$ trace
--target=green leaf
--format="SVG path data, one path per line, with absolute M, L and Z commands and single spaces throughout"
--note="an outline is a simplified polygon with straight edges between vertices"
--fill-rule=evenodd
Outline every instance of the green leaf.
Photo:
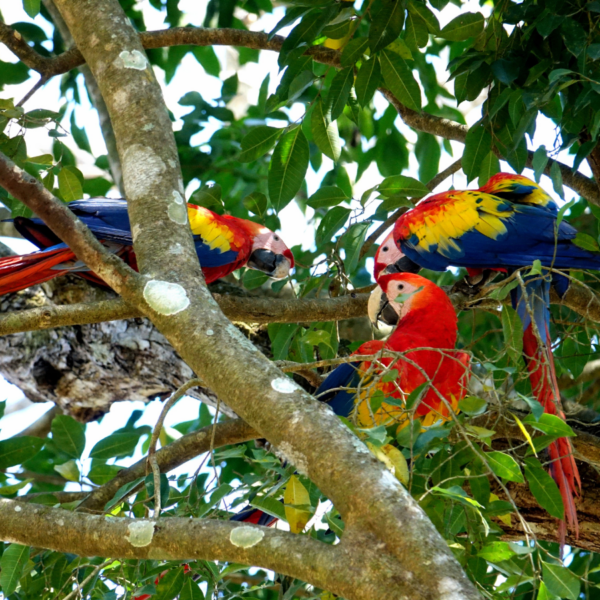
M 459 486 L 452 486 L 448 488 L 441 488 L 437 486 L 431 487 L 431 492 L 440 495 L 450 498 L 457 501 L 466 506 L 478 508 L 485 508 L 471 497 Z
M 323 208 L 327 208 L 339 205 L 341 203 L 348 200 L 349 198 L 343 190 L 336 186 L 325 186 L 316 191 L 307 201 L 307 205 L 315 209 Z
M 409 48 L 415 51 L 426 46 L 429 40 L 428 28 L 426 24 L 423 20 L 413 13 L 409 11 L 407 18 L 404 40 Z
M 287 56 L 294 50 L 299 47 L 304 43 L 309 43 L 313 41 L 328 22 L 329 21 L 324 19 L 324 14 L 322 10 L 315 8 L 306 14 L 302 19 L 299 24 L 295 26 L 285 40 L 281 48 L 279 59 L 280 66 L 286 65 Z
M 3 593 L 5 599 L 14 593 L 23 574 L 23 571 L 29 559 L 30 547 L 12 543 L 6 548 L 0 560 L 0 583 Z
M 71 133 L 75 142 L 79 148 L 92 154 L 92 152 L 86 132 L 84 128 L 80 128 L 76 125 L 75 118 L 75 114 L 76 113 L 72 112 L 70 121 L 71 125 Z
M 70 416 L 66 415 L 58 415 L 53 419 L 51 427 L 52 437 L 53 440 L 60 450 L 69 456 L 75 458 L 80 458 L 85 446 L 85 427 Z
M 80 481 L 80 474 L 78 466 L 74 460 L 70 460 L 65 463 L 58 465 L 54 465 L 54 470 L 58 472 L 63 478 L 69 481 L 76 482 Z
M 77 175 L 73 172 L 72 167 L 67 166 L 60 170 L 58 177 L 59 191 L 64 201 L 69 202 L 83 198 L 83 190 L 82 185 Z
M 268 187 L 271 203 L 277 212 L 281 211 L 294 197 L 299 190 L 304 180 L 308 168 L 309 156 L 309 146 L 300 126 L 296 126 L 280 138 L 273 153 L 269 166 Z
M 510 455 L 497 451 L 486 452 L 484 456 L 493 472 L 499 477 L 503 478 L 509 481 L 520 483 L 524 482 L 523 476 L 517 463 Z
M 514 91 L 510 88 L 505 88 L 496 99 L 494 103 L 492 108 L 489 113 L 488 118 L 491 119 L 503 108 L 508 101 Z
M 251 213 L 262 217 L 266 214 L 268 205 L 268 200 L 265 194 L 258 192 L 253 192 L 244 198 L 242 202 L 245 208 Z
M 517 312 L 511 306 L 503 305 L 501 317 L 504 337 L 507 347 L 507 353 L 512 362 L 518 362 L 523 352 L 523 326 L 520 318 Z
M 258 126 L 250 131 L 241 141 L 242 152 L 238 158 L 241 162 L 250 162 L 259 158 L 265 154 L 273 148 L 277 140 L 283 131 L 283 129 L 266 126 Z
M 109 465 L 102 462 L 93 461 L 92 467 L 88 474 L 88 478 L 96 485 L 103 485 L 114 478 L 123 467 L 120 467 L 116 465 Z
M 320 98 L 315 105 L 311 115 L 311 132 L 317 146 L 321 152 L 336 162 L 340 158 L 341 152 L 341 141 L 338 132 L 337 122 L 332 123 L 328 113 L 326 110 Z
M 564 520 L 564 507 L 559 489 L 556 483 L 548 473 L 543 468 L 538 459 L 533 457 L 526 457 L 524 461 L 525 463 L 525 475 L 531 491 L 539 504 L 543 508 L 552 516 L 561 520 Z
M 204 185 L 193 193 L 190 199 L 190 203 L 196 205 L 211 209 L 223 209 L 222 190 L 221 186 L 217 184 L 212 185 Z
M 474 396 L 469 396 L 460 401 L 458 405 L 460 410 L 466 414 L 470 416 L 475 416 L 483 414 L 487 409 L 488 404 L 484 399 Z
M 339 40 L 345 37 L 350 31 L 353 21 L 350 19 L 346 19 L 339 22 L 335 22 L 323 28 L 322 35 L 326 36 L 331 39 Z
M 32 18 L 36 17 L 40 11 L 41 0 L 23 0 L 23 7 L 28 16 Z M 5 594 L 8 595 L 10 594 Z
M 161 507 L 167 506 L 169 502 L 170 492 L 169 481 L 167 475 L 164 473 L 160 473 L 160 489 Z M 145 479 L 145 486 L 148 498 L 152 498 L 148 504 L 150 508 L 154 508 L 154 473 L 149 473 Z
M 579 247 L 593 252 L 599 252 L 600 248 L 597 241 L 593 237 L 589 235 L 584 233 L 578 232 L 573 240 L 574 244 Z
M 355 88 L 358 101 L 363 107 L 367 106 L 373 97 L 374 93 L 381 83 L 381 69 L 378 57 L 373 55 L 370 59 L 363 61 L 357 76 L 355 84 Z
M 564 193 L 562 176 L 558 162 L 554 161 L 550 169 L 550 177 L 552 181 L 554 190 L 561 198 L 564 198 Z
M 397 54 L 389 50 L 384 50 L 380 58 L 383 76 L 386 85 L 401 103 L 414 110 L 419 111 L 421 108 L 421 90 L 405 60 Z
M 439 166 L 441 155 L 441 148 L 439 142 L 435 136 L 431 134 L 423 132 L 419 132 L 417 141 L 414 147 L 415 155 L 419 163 L 419 169 L 418 173 L 420 181 L 429 181 L 435 177 L 439 172 Z
M 250 501 L 250 505 L 263 511 L 268 514 L 285 522 L 287 521 L 284 504 L 269 496 L 257 496 L 252 500 Z
M 351 209 L 336 206 L 325 215 L 318 227 L 315 238 L 317 246 L 319 246 L 332 240 L 333 236 L 344 226 L 351 213 Z
M 571 571 L 565 567 L 543 562 L 543 581 L 547 587 L 549 592 L 561 598 L 566 598 L 570 600 L 577 600 L 580 592 L 580 579 Z
M 354 65 L 364 54 L 368 45 L 368 40 L 365 38 L 357 38 L 349 41 L 342 52 L 340 60 L 343 67 L 349 67 Z
M 221 485 L 214 490 L 211 495 L 210 500 L 207 504 L 202 506 L 197 517 L 201 517 L 209 511 L 213 507 L 219 504 L 223 498 L 230 494 L 233 489 L 231 485 L 225 483 Z
M 172 600 L 179 594 L 183 587 L 185 574 L 183 567 L 178 567 L 178 568 L 170 570 L 163 576 L 160 579 L 157 586 L 157 593 L 153 600 Z
M 191 577 L 187 577 L 184 582 L 182 590 L 179 596 L 179 600 L 204 600 L 204 596 L 198 584 Z
M 373 15 L 369 33 L 369 44 L 372 54 L 384 48 L 396 39 L 400 35 L 404 22 L 405 9 L 403 0 L 383 0 L 380 5 L 380 9 Z
M 244 286 L 247 290 L 251 290 L 259 288 L 269 280 L 269 277 L 264 273 L 260 271 L 251 269 L 247 269 L 244 273 L 242 281 Z
M 478 551 L 477 555 L 486 560 L 492 562 L 500 562 L 509 559 L 516 554 L 507 542 L 492 542 L 485 545 L 482 549 Z
M 495 154 L 490 151 L 484 158 L 481 164 L 478 181 L 478 185 L 481 187 L 486 184 L 489 179 L 494 175 L 500 172 L 500 165 L 499 160 Z
M 473 180 L 480 172 L 484 158 L 488 155 L 492 146 L 492 139 L 490 133 L 483 124 L 472 126 L 467 135 L 465 141 L 465 146 L 462 159 L 462 168 L 469 181 Z
M 573 437 L 575 434 L 572 429 L 563 419 L 558 416 L 547 413 L 543 413 L 537 421 L 534 415 L 528 415 L 522 421 L 545 434 L 557 437 Z
M 545 583 L 541 580 L 536 600 L 556 600 L 556 596 L 550 593 Z M 515 577 L 522 577 L 520 576 L 512 576 Z
M 139 437 L 130 433 L 114 433 L 99 441 L 92 449 L 90 453 L 90 458 L 94 458 L 106 460 L 110 458 L 127 456 L 132 454 L 139 440 Z
M 12 466 L 18 465 L 28 460 L 37 454 L 44 444 L 44 440 L 36 437 L 28 436 L 23 436 L 0 441 L 0 469 L 5 469 Z
M 26 479 L 14 484 L 0 487 L 0 496 L 10 496 L 14 494 L 19 490 L 25 487 L 31 483 L 34 479 Z
M 417 180 L 413 178 L 401 175 L 394 175 L 384 179 L 382 183 L 378 186 L 379 193 L 385 197 L 398 196 L 418 198 L 428 195 L 430 192 L 426 186 Z
M 532 165 L 534 172 L 536 182 L 539 183 L 542 175 L 546 167 L 549 160 L 545 146 L 542 145 L 536 149 L 533 156 Z
M 440 37 L 450 41 L 463 41 L 476 36 L 483 32 L 485 22 L 483 16 L 479 13 L 465 13 L 455 18 L 440 31 Z
M 345 251 L 345 257 L 344 264 L 346 274 L 352 274 L 356 269 L 358 262 L 361 249 L 364 243 L 366 235 L 371 223 L 365 222 L 361 222 L 352 225 L 345 234 L 343 247 Z
M 576 202 L 576 199 L 572 199 L 572 200 L 564 204 L 559 210 L 557 216 L 556 222 L 556 226 L 559 227 L 566 214 L 566 212 L 572 208 Z
M 406 400 L 405 405 L 407 410 L 411 410 L 413 407 L 418 406 L 429 388 L 429 382 L 424 382 L 411 391 L 409 395 Z
M 272 344 L 273 360 L 282 360 L 287 358 L 288 353 L 291 342 L 298 329 L 298 324 L 272 324 L 268 330 Z
M 354 80 L 354 72 L 352 66 L 339 71 L 335 76 L 331 84 L 327 97 L 326 104 L 327 110 L 330 114 L 331 121 L 334 121 L 341 115 L 347 102 Z
M 414 0 L 410 0 L 408 6 L 409 13 L 419 17 L 424 23 L 431 34 L 435 35 L 439 34 L 440 30 L 439 22 L 434 14 L 429 10 L 425 4 Z

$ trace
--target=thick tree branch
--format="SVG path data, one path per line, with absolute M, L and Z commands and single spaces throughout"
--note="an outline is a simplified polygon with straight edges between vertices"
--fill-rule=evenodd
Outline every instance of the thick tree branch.
M 229 320 L 250 323 L 296 323 L 320 321 L 338 321 L 366 315 L 368 298 L 368 294 L 350 295 L 334 298 L 306 299 L 243 298 L 216 294 L 215 298 Z M 120 298 L 90 303 L 83 303 L 68 305 L 48 306 L 21 311 L 11 312 L 0 316 L 0 336 L 24 332 L 67 326 L 79 325 L 134 318 L 143 316 L 141 311 L 129 305 Z
M 391 590 L 386 594 L 373 575 L 387 569 L 397 578 L 403 577 L 381 550 L 377 549 L 381 557 L 367 547 L 363 553 L 365 560 L 373 561 L 368 569 L 354 569 L 342 548 L 322 543 L 311 538 L 265 527 L 253 526 L 227 521 L 178 518 L 162 518 L 158 521 L 118 518 L 107 519 L 102 516 L 71 512 L 45 506 L 0 499 L 0 538 L 6 541 L 84 556 L 95 556 L 128 559 L 181 560 L 218 560 L 259 566 L 308 581 L 344 597 L 374 597 L 373 591 L 379 592 L 376 597 L 390 599 L 397 597 Z
M 183 27 L 150 32 L 141 32 L 139 36 L 143 46 L 147 49 L 180 45 L 197 45 L 201 46 L 216 45 L 238 46 L 279 52 L 285 38 L 276 35 L 269 41 L 267 33 L 246 31 L 231 29 L 212 29 Z M 76 47 L 54 58 L 41 57 L 21 39 L 20 35 L 7 25 L 0 23 L 0 40 L 29 67 L 47 76 L 53 76 L 66 72 L 83 64 L 84 58 Z M 418 113 L 400 103 L 390 91 L 384 88 L 379 89 L 396 109 L 405 123 L 416 130 L 430 133 L 443 138 L 464 143 L 468 128 L 456 122 L 423 112 Z M 558 164 L 565 184 L 592 203 L 600 205 L 600 190 L 595 182 L 578 172 L 574 173 L 568 165 L 550 159 L 544 172 L 548 175 L 554 162 Z M 311 55 L 316 61 L 338 67 L 340 66 L 340 52 L 319 46 L 308 48 L 306 54 Z M 533 153 L 528 152 L 527 167 L 532 167 Z

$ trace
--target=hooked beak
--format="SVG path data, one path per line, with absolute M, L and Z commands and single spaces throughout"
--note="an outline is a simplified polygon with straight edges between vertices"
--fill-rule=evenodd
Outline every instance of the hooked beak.
M 417 274 L 422 268 L 407 256 L 404 256 L 394 263 L 387 266 L 380 274 L 406 273 L 410 273 Z
M 246 266 L 252 269 L 259 270 L 265 273 L 275 279 L 281 279 L 287 276 L 291 267 L 291 262 L 289 258 L 281 254 L 276 254 L 272 251 L 264 248 L 260 248 L 253 251 Z
M 371 321 L 378 328 L 378 322 L 380 321 L 387 325 L 396 325 L 399 319 L 398 315 L 379 286 L 371 293 L 368 304 L 368 314 Z

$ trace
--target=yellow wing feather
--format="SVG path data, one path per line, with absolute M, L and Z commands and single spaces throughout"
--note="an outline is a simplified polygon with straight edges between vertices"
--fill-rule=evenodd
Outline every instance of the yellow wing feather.
M 216 215 L 208 210 L 201 207 L 193 207 L 188 205 L 188 217 L 193 235 L 200 235 L 205 243 L 212 249 L 217 249 L 223 252 L 233 249 L 237 249 L 238 244 L 235 243 L 235 234 L 227 225 L 219 223 L 216 219 Z

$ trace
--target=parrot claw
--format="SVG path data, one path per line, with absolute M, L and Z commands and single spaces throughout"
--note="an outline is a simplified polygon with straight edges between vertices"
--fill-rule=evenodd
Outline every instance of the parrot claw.
M 497 271 L 487 270 L 483 270 L 482 272 L 472 276 L 467 276 L 462 280 L 454 284 L 451 293 L 459 293 L 473 299 L 481 295 L 482 292 L 486 285 L 495 278 L 498 273 Z

